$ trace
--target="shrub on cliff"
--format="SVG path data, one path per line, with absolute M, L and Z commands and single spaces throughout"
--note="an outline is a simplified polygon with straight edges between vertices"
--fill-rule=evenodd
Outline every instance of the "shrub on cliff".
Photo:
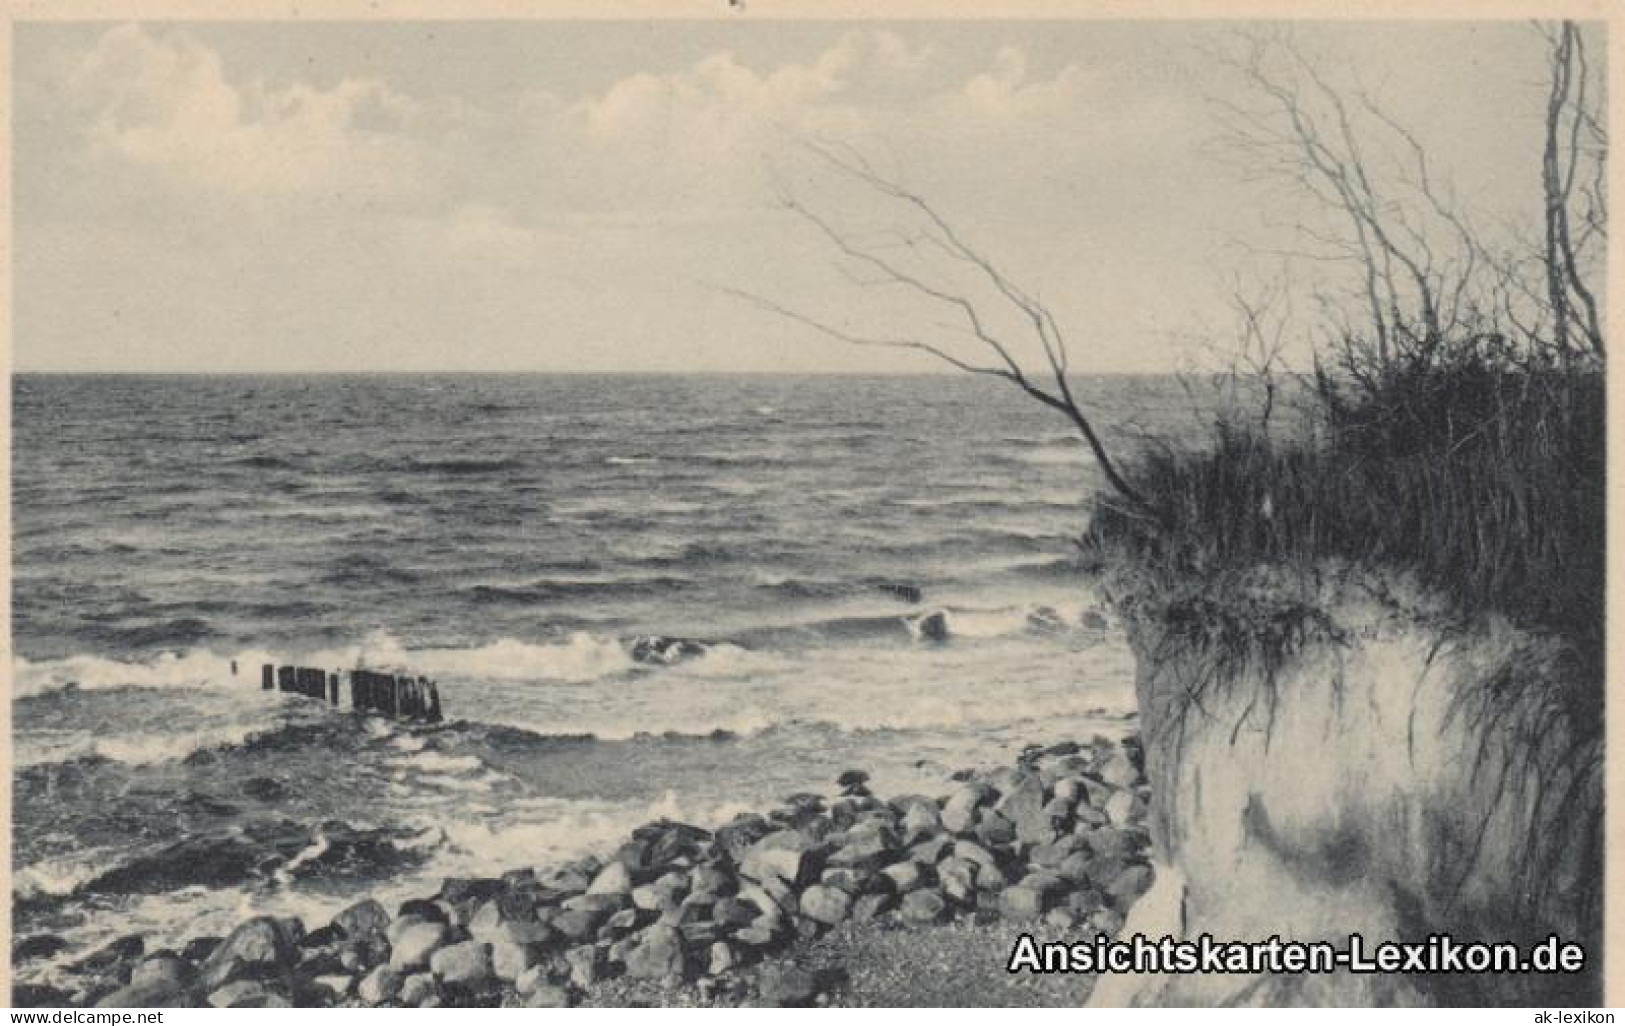
M 1095 556 L 1169 580 L 1207 579 L 1218 572 L 1266 565 L 1309 568 L 1330 559 L 1413 574 L 1468 616 L 1496 612 L 1523 626 L 1554 631 L 1600 654 L 1603 620 L 1605 513 L 1605 405 L 1601 364 L 1530 359 L 1500 352 L 1493 338 L 1471 338 L 1424 359 L 1387 361 L 1356 377 L 1323 369 L 1304 385 L 1297 424 L 1282 432 L 1228 414 L 1217 420 L 1207 448 L 1150 450 L 1124 472 L 1144 502 L 1131 504 L 1109 495 L 1100 500 L 1084 543 Z

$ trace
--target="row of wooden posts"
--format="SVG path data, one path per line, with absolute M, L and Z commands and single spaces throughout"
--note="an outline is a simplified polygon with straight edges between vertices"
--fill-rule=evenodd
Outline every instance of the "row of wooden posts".
M 422 677 L 388 674 L 358 669 L 350 672 L 351 707 L 356 711 L 371 712 L 434 723 L 443 720 L 437 683 Z M 321 669 L 265 664 L 262 669 L 262 689 L 302 695 L 320 700 L 326 700 L 336 707 L 340 704 L 340 676 Z

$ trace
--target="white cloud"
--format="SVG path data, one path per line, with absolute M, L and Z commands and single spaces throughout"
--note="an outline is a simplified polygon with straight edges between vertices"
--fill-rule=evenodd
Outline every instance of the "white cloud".
M 227 193 L 262 195 L 325 193 L 376 198 L 417 195 L 427 190 L 431 176 L 423 153 L 403 130 L 415 114 L 413 103 L 375 80 L 345 79 L 326 91 L 299 83 L 275 89 L 263 83 L 234 84 L 216 52 L 183 31 L 155 33 L 135 24 L 109 29 L 69 73 L 71 99 L 88 116 L 90 140 L 100 150 L 163 173 L 178 184 Z

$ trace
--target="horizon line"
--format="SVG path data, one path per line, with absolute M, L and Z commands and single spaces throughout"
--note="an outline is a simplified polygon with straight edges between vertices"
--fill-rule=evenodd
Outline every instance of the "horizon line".
M 986 376 L 948 369 L 911 371 L 817 370 L 562 370 L 540 369 L 479 370 L 461 369 L 393 370 L 300 370 L 136 370 L 12 369 L 12 378 L 28 376 L 125 377 L 291 377 L 352 376 L 402 377 L 419 376 L 581 376 L 658 377 L 736 376 L 741 377 L 797 376 L 806 377 L 946 377 L 973 378 Z M 1165 376 L 1193 372 L 1174 369 L 1148 370 L 1111 370 L 1072 372 L 1071 377 Z M 1225 373 L 1220 370 L 1199 373 Z

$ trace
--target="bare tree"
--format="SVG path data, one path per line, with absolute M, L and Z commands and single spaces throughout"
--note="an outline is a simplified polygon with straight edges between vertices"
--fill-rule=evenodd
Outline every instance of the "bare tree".
M 1297 44 L 1290 27 L 1241 35 L 1239 45 L 1216 55 L 1251 87 L 1247 100 L 1215 100 L 1227 129 L 1224 141 L 1248 175 L 1291 184 L 1330 222 L 1311 216 L 1286 225 L 1297 241 L 1271 254 L 1286 260 L 1348 266 L 1364 323 L 1350 321 L 1335 298 L 1317 304 L 1344 363 L 1383 366 L 1400 354 L 1427 357 L 1448 340 L 1485 336 L 1510 337 L 1531 350 L 1554 350 L 1569 359 L 1577 337 L 1596 355 L 1604 349 L 1598 303 L 1588 279 L 1606 231 L 1605 142 L 1600 95 L 1579 28 L 1568 23 L 1538 27 L 1549 43 L 1545 141 L 1541 173 L 1545 216 L 1544 233 L 1513 226 L 1507 241 L 1492 241 L 1482 225 L 1461 206 L 1447 177 L 1434 168 L 1419 138 L 1358 85 L 1335 85 Z M 1544 234 L 1543 247 L 1528 244 L 1535 234 Z
M 1593 350 L 1602 352 L 1603 338 L 1595 294 L 1586 282 L 1581 262 L 1589 243 L 1605 234 L 1606 206 L 1603 177 L 1604 161 L 1596 157 L 1606 152 L 1606 133 L 1588 95 L 1590 73 L 1583 38 L 1572 21 L 1543 30 L 1549 44 L 1550 89 L 1548 94 L 1542 169 L 1545 229 L 1544 259 L 1549 303 L 1558 347 L 1567 352 L 1571 331 L 1578 330 Z M 1578 199 L 1585 202 L 1578 234 L 1573 230 L 1571 209 Z M 1576 188 L 1581 167 L 1593 163 L 1592 175 Z
M 1078 401 L 1069 380 L 1070 358 L 1067 341 L 1049 309 L 966 241 L 962 233 L 920 195 L 878 172 L 863 155 L 847 145 L 807 142 L 808 151 L 843 180 L 896 209 L 898 225 L 875 233 L 844 229 L 780 183 L 780 203 L 814 228 L 834 249 L 843 262 L 841 269 L 854 284 L 900 289 L 952 313 L 956 323 L 938 326 L 936 335 L 881 336 L 865 334 L 788 307 L 772 299 L 734 289 L 727 291 L 835 339 L 854 345 L 922 351 L 964 372 L 1007 380 L 1033 399 L 1065 415 L 1085 440 L 1110 487 L 1133 507 L 1144 507 L 1144 500 L 1122 475 L 1091 420 Z M 1015 341 L 995 327 L 997 320 L 1012 313 L 1027 327 L 1027 345 L 1036 343 L 1044 364 L 1036 370 L 1022 364 Z M 963 286 L 943 264 L 981 279 L 1004 309 L 993 312 L 974 290 Z M 960 356 L 949 348 L 946 335 L 967 335 L 981 352 L 981 359 Z

